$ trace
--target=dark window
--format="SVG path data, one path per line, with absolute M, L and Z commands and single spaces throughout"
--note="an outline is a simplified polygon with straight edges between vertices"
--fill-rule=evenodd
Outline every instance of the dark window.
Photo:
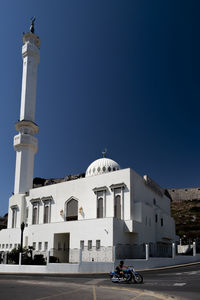
M 32 220 L 32 224 L 37 224 L 38 222 L 38 206 L 37 205 L 33 205 L 33 213 Z
M 97 218 L 103 218 L 103 198 L 99 198 L 97 201 Z
M 84 247 L 84 240 L 81 240 L 80 243 L 80 249 L 82 249 L 83 251 Z
M 91 250 L 92 248 L 92 240 L 88 240 L 88 250 Z
M 155 217 L 155 221 L 157 224 L 158 220 L 158 215 L 156 213 Z
M 161 218 L 161 226 L 163 226 L 164 222 L 163 223 L 163 218 Z
M 96 240 L 96 250 L 99 250 L 101 246 L 100 245 L 100 240 Z
M 17 216 L 17 209 L 15 208 L 13 209 L 12 210 L 12 228 L 16 228 Z
M 153 202 L 153 204 L 156 205 L 156 199 L 154 197 Z
M 66 221 L 69 221 L 78 220 L 78 201 L 74 199 L 71 199 L 71 200 L 67 202 L 66 213 Z
M 45 204 L 44 207 L 44 223 L 49 223 L 49 220 L 50 208 L 48 204 Z
M 118 195 L 115 197 L 114 210 L 114 217 L 121 219 L 121 199 L 120 195 Z
M 48 249 L 48 242 L 45 242 L 44 245 L 44 250 L 47 251 Z

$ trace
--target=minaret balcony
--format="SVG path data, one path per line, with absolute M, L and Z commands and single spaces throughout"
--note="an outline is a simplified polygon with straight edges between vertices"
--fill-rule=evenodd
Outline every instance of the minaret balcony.
M 30 32 L 28 32 L 23 35 L 23 40 L 24 44 L 30 43 L 35 44 L 39 49 L 40 47 L 40 40 L 38 36 Z
M 14 149 L 17 151 L 19 151 L 25 148 L 31 149 L 36 153 L 38 149 L 38 143 L 37 139 L 33 136 L 29 134 L 23 134 L 19 133 L 18 135 L 14 136 Z
M 39 129 L 39 127 L 34 122 L 27 120 L 22 120 L 20 121 L 16 123 L 15 122 L 15 126 L 16 130 L 22 133 L 26 128 L 28 134 L 29 133 L 32 131 L 33 135 L 34 134 L 38 133 Z

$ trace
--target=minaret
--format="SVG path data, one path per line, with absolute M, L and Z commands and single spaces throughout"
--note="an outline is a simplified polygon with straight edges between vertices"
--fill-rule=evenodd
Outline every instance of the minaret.
M 16 152 L 16 166 L 15 173 L 14 194 L 24 194 L 29 191 L 30 188 L 32 188 L 33 181 L 34 161 L 34 156 L 38 149 L 38 144 L 37 140 L 34 136 L 34 134 L 38 133 L 38 126 L 34 123 L 35 119 L 36 91 L 37 73 L 37 69 L 39 61 L 39 54 L 40 41 L 39 37 L 34 34 L 34 25 L 35 17 L 31 22 L 30 32 L 23 34 L 23 42 L 24 44 L 22 48 L 23 67 L 22 82 L 21 99 L 20 120 L 15 124 L 15 128 L 20 133 L 14 137 L 14 148 Z

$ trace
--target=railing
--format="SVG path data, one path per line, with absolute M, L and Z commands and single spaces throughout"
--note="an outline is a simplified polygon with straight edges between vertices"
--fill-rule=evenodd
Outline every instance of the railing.
M 116 259 L 147 259 L 147 250 L 148 252 L 148 257 L 172 257 L 172 244 L 164 244 L 148 243 L 148 249 L 144 243 L 143 244 L 137 245 L 122 244 L 118 244 L 115 248 L 115 250 L 116 256 L 115 254 Z
M 149 246 L 149 256 L 152 257 L 172 257 L 172 244 L 162 244 L 150 243 Z
M 117 244 L 115 248 L 115 258 L 118 259 L 145 259 L 146 255 L 145 252 L 145 244 L 138 245 L 122 244 Z
M 144 244 L 144 243 L 139 245 L 121 244 L 111 247 L 113 246 L 104 247 L 102 246 L 98 248 L 96 247 L 92 247 L 88 249 L 88 247 L 84 247 L 83 249 L 73 248 L 75 249 L 57 249 L 53 248 L 48 251 L 33 250 L 31 257 L 36 261 L 40 258 L 39 256 L 44 255 L 44 263 L 70 263 L 93 262 L 112 262 L 116 260 L 133 259 L 147 259 L 154 257 L 169 257 L 173 259 L 177 254 L 177 246 L 175 243 L 169 244 L 159 244 L 154 243 Z M 10 252 L 4 251 L 0 251 L 0 263 L 4 264 L 9 263 L 8 258 Z M 191 253 L 188 254 L 195 256 L 196 254 L 196 243 L 194 242 L 192 246 Z M 24 252 L 21 256 L 21 263 L 28 263 Z

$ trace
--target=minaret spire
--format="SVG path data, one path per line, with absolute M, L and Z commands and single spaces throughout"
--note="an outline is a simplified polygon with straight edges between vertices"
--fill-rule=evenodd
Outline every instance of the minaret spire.
M 35 32 L 34 27 L 34 23 L 36 19 L 36 17 L 32 17 L 31 20 L 30 33 L 31 31 L 34 35 L 34 30 Z
M 106 147 L 102 152 L 103 158 L 106 158 L 107 151 Z
M 40 41 L 39 37 L 34 34 L 34 27 L 35 17 L 31 19 L 31 23 L 30 32 L 23 34 L 23 41 L 22 53 L 23 65 L 22 84 L 21 97 L 20 120 L 15 125 L 16 129 L 20 133 L 14 137 L 14 148 L 16 151 L 16 158 L 15 181 L 14 194 L 25 194 L 32 186 L 33 179 L 34 161 L 34 156 L 38 148 L 38 144 L 37 140 L 33 135 L 38 132 L 38 127 L 35 123 L 35 116 L 36 94 L 37 70 L 39 60 L 40 52 L 39 54 Z

